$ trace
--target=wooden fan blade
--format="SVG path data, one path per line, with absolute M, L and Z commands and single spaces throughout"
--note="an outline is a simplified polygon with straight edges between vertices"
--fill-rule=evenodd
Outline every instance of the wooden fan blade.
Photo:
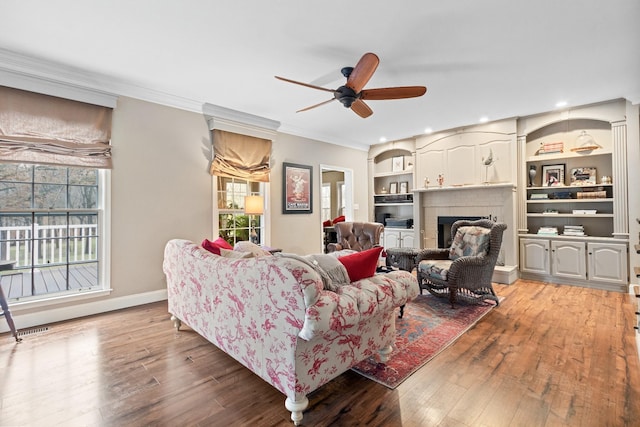
M 360 98 L 364 100 L 376 100 L 399 99 L 417 97 L 424 95 L 426 92 L 427 88 L 423 86 L 408 86 L 404 87 L 400 87 L 380 88 L 363 90 L 360 94 Z
M 359 93 L 370 79 L 374 73 L 379 63 L 379 58 L 374 53 L 365 53 L 353 69 L 347 80 L 346 86 L 353 90 L 355 93 Z
M 358 115 L 363 118 L 367 118 L 373 114 L 373 112 L 369 106 L 360 99 L 358 99 L 352 103 L 351 108 Z
M 333 98 L 326 101 L 310 106 L 297 111 L 295 112 L 301 112 L 309 110 L 320 106 L 336 100 L 337 99 Z
M 324 91 L 333 93 L 335 91 L 334 90 L 321 87 L 301 82 L 296 81 L 289 79 L 277 76 L 274 77 L 277 78 L 277 79 L 291 83 L 292 83 L 312 88 Z

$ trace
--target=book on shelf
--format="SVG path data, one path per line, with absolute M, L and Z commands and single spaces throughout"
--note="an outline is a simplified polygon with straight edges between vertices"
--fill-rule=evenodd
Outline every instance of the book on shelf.
M 590 199 L 604 198 L 608 197 L 606 191 L 602 190 L 600 191 L 585 191 L 577 192 L 576 195 L 578 199 Z
M 559 211 L 557 210 L 552 209 L 548 209 L 542 212 L 543 215 L 555 215 L 559 214 Z
M 542 143 L 540 147 L 540 148 L 536 154 L 545 154 L 558 153 L 562 153 L 564 148 L 563 143 L 564 142 L 548 142 L 546 143 Z
M 585 236 L 584 229 L 585 228 L 581 225 L 566 225 L 565 227 L 564 225 L 563 235 L 572 236 Z
M 574 214 L 585 215 L 589 215 L 596 214 L 597 212 L 597 210 L 593 209 L 575 209 L 571 212 Z
M 558 231 L 557 227 L 554 227 L 544 226 L 539 228 L 537 234 L 540 235 L 549 235 L 556 236 L 558 235 Z
M 533 193 L 530 195 L 530 199 L 533 200 L 547 199 L 549 198 L 547 193 Z
M 565 231 L 566 229 L 579 230 L 584 230 L 584 227 L 581 225 L 565 225 L 564 227 Z

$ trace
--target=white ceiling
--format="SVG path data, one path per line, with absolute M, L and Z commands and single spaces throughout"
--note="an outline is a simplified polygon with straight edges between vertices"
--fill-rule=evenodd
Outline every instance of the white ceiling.
M 577 106 L 621 97 L 640 103 L 640 3 L 636 0 L 493 0 L 423 1 L 355 0 L 213 0 L 55 0 L 1 0 L 0 49 L 51 63 L 61 79 L 131 96 L 162 99 L 198 110 L 204 102 L 282 122 L 280 131 L 360 148 L 377 143 L 384 135 L 389 141 L 414 136 L 431 127 L 435 131 L 476 123 L 483 115 L 494 120 L 552 110 L 559 100 Z M 329 99 L 332 94 L 276 80 L 277 75 L 334 89 L 345 83 L 339 69 L 354 65 L 363 54 L 370 51 L 381 57 L 378 69 L 365 88 L 414 85 L 427 85 L 427 94 L 419 99 L 368 101 L 374 115 L 364 120 L 336 102 L 299 114 L 294 111 Z

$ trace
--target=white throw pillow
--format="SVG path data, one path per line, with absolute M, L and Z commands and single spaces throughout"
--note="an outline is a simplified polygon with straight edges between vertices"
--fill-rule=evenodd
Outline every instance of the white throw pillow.
M 234 251 L 246 252 L 250 252 L 256 257 L 268 255 L 271 255 L 271 253 L 252 242 L 248 241 L 238 241 L 234 246 Z
M 221 248 L 220 250 L 220 254 L 222 257 L 238 259 L 245 258 L 250 258 L 254 257 L 254 254 L 250 252 L 244 252 L 232 250 Z

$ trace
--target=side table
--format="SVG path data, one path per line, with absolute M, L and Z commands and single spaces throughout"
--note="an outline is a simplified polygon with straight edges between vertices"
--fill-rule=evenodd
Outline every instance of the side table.
M 416 257 L 420 253 L 419 249 L 411 248 L 390 248 L 385 250 L 386 252 L 386 265 L 389 267 L 394 267 L 411 273 L 416 266 Z M 404 313 L 404 304 L 400 308 L 399 318 L 402 318 Z

